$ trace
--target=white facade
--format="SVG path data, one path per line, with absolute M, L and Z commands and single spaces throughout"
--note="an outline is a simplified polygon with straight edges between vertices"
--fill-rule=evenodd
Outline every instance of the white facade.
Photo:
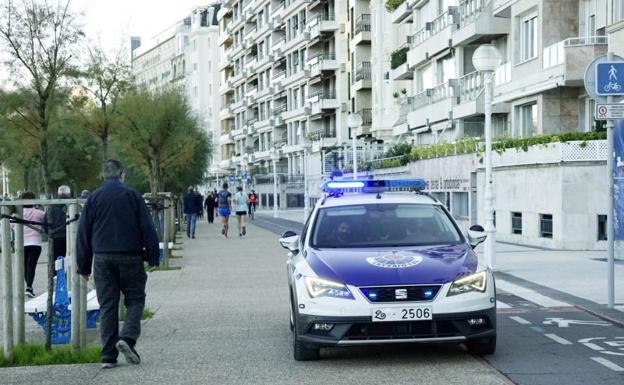
M 220 108 L 219 95 L 220 74 L 218 69 L 220 55 L 218 40 L 219 35 L 218 30 L 217 14 L 221 6 L 217 4 L 200 7 L 193 10 L 190 16 L 160 34 L 151 45 L 137 47 L 132 54 L 132 63 L 133 73 L 138 84 L 146 86 L 151 89 L 174 86 L 183 89 L 188 100 L 201 125 L 210 136 L 213 144 L 212 167 L 220 160 L 219 131 L 220 125 L 219 112 Z

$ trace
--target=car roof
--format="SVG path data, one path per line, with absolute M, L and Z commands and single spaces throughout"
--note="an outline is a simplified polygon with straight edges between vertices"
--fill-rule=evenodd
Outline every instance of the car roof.
M 377 199 L 377 194 L 373 193 L 346 193 L 340 196 L 328 196 L 320 206 L 321 207 L 335 207 L 358 204 L 398 204 L 402 203 L 436 205 L 440 205 L 442 204 L 430 196 L 425 194 L 419 194 L 411 192 L 386 192 L 380 194 L 381 198 Z

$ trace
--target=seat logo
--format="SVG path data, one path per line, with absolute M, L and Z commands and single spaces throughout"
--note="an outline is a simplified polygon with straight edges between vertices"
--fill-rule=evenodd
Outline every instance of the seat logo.
M 407 289 L 395 289 L 395 299 L 400 300 L 407 299 L 408 297 Z
M 423 258 L 417 255 L 393 254 L 386 255 L 375 257 L 369 257 L 365 260 L 370 264 L 377 267 L 393 269 L 406 268 L 418 265 L 422 262 Z

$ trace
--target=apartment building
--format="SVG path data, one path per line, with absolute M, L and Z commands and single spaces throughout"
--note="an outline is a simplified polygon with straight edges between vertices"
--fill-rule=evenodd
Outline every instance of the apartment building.
M 148 43 L 143 45 L 140 38 L 133 37 L 131 42 L 132 52 L 132 68 L 137 84 L 153 89 L 165 87 L 178 87 L 184 91 L 189 102 L 200 123 L 212 139 L 213 143 L 219 139 L 221 122 L 219 116 L 220 109 L 219 88 L 220 81 L 219 62 L 219 34 L 217 17 L 220 7 L 219 2 L 214 4 L 195 8 L 190 15 L 157 35 Z M 221 160 L 220 146 L 214 146 L 212 157 L 212 168 L 206 171 L 206 175 L 215 170 L 213 166 Z
M 392 126 L 393 136 L 405 142 L 421 145 L 454 141 L 464 137 L 482 136 L 484 127 L 484 78 L 472 66 L 472 56 L 477 47 L 485 42 L 495 44 L 503 56 L 503 63 L 494 74 L 493 127 L 495 137 L 524 137 L 565 132 L 595 130 L 597 125 L 593 116 L 594 102 L 584 93 L 583 78 L 586 67 L 594 58 L 607 52 L 608 48 L 621 52 L 624 0 L 405 0 L 389 13 L 393 24 L 402 28 L 392 32 L 404 34 L 403 38 L 393 40 L 390 78 L 407 85 L 395 99 L 400 111 Z M 574 142 L 494 155 L 497 236 L 499 240 L 543 247 L 589 249 L 606 248 L 606 142 L 596 141 L 591 143 Z M 428 178 L 432 193 L 445 203 L 464 227 L 483 221 L 483 165 L 477 155 L 459 155 L 413 163 L 403 173 Z
M 346 125 L 346 118 L 349 112 L 360 112 L 364 120 L 363 128 L 353 134 L 362 137 L 359 150 L 364 157 L 380 151 L 374 144 L 363 139 L 369 137 L 371 124 L 370 17 L 367 1 L 309 0 L 304 1 L 286 0 L 232 0 L 223 2 L 223 8 L 219 14 L 221 54 L 221 101 L 220 120 L 221 172 L 236 181 L 247 175 L 260 193 L 260 205 L 272 205 L 273 150 L 279 157 L 275 167 L 280 179 L 280 205 L 284 207 L 304 206 L 304 189 L 308 188 L 312 204 L 320 195 L 318 188 L 321 179 L 335 169 L 351 163 L 351 133 Z M 304 167 L 307 168 L 307 188 L 304 184 Z

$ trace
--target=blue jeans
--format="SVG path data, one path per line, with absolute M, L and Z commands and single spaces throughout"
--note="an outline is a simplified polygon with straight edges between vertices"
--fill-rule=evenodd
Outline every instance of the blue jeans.
M 190 237 L 195 235 L 196 226 L 197 218 L 197 213 L 192 213 L 194 214 L 187 214 L 187 236 Z

